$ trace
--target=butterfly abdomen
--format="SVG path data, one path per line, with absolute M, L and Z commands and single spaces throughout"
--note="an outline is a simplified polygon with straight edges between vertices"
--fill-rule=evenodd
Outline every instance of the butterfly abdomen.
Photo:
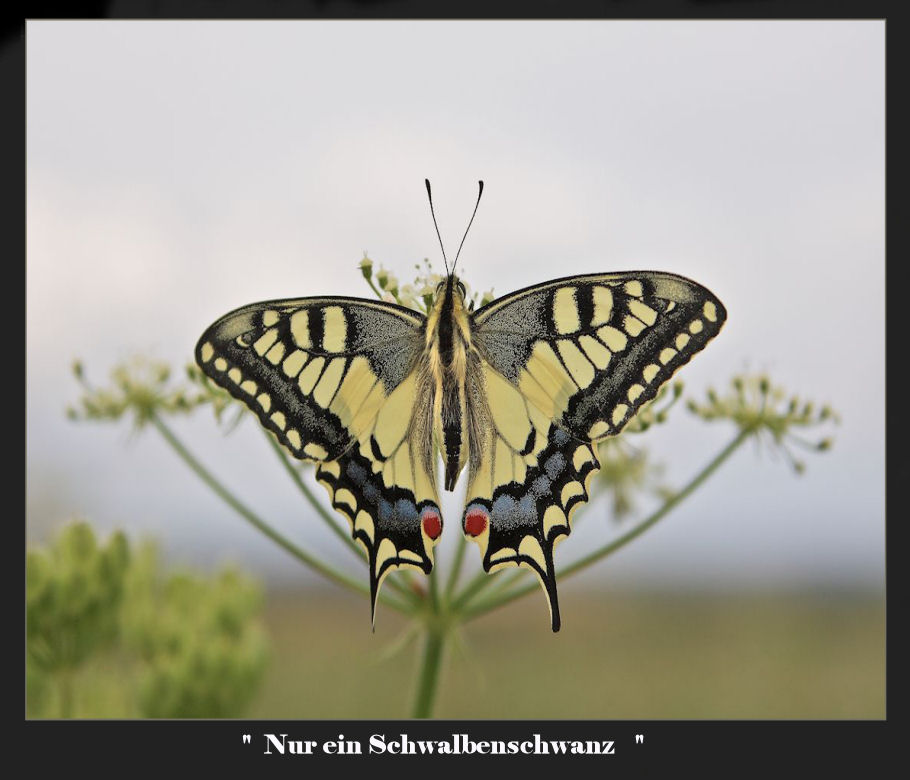
M 470 324 L 465 306 L 463 289 L 451 275 L 439 289 L 439 296 L 428 318 L 426 342 L 426 356 L 435 387 L 437 410 L 437 440 L 442 451 L 445 468 L 445 490 L 453 490 L 459 473 L 466 460 L 466 447 L 464 427 L 466 416 L 465 388 L 468 354 L 470 347 Z

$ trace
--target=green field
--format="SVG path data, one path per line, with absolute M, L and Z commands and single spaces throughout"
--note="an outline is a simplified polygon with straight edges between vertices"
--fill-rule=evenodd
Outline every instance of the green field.
M 547 610 L 540 598 L 525 598 L 466 625 L 458 642 L 450 647 L 438 695 L 435 717 L 475 719 L 876 719 L 885 718 L 885 607 L 881 595 L 788 593 L 719 595 L 610 592 L 599 595 L 567 590 L 562 603 L 563 630 L 555 635 L 549 631 Z M 332 719 L 386 719 L 409 717 L 418 653 L 414 642 L 401 646 L 407 625 L 392 610 L 378 608 L 376 634 L 371 634 L 366 600 L 309 590 L 298 594 L 270 594 L 265 613 L 273 650 L 267 676 L 248 716 L 255 718 Z

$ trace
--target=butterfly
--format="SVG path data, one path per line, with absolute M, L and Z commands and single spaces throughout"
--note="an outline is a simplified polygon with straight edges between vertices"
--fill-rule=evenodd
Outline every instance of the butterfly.
M 429 574 L 443 526 L 437 477 L 437 450 L 443 459 L 445 491 L 453 491 L 460 473 L 467 467 L 467 493 L 460 524 L 465 535 L 478 545 L 486 572 L 517 565 L 534 571 L 548 600 L 553 632 L 560 629 L 553 547 L 570 533 L 572 513 L 589 498 L 589 480 L 599 468 L 596 444 L 619 433 L 660 387 L 718 333 L 727 315 L 719 299 L 700 284 L 670 272 L 638 271 L 570 276 L 529 286 L 471 310 L 464 285 L 454 273 L 458 254 L 426 314 L 394 303 L 348 297 L 310 297 L 252 303 L 226 314 L 210 326 L 198 341 L 194 357 L 204 373 L 254 412 L 260 421 L 296 459 L 316 462 L 316 479 L 326 487 L 333 507 L 349 520 L 352 536 L 367 551 L 372 621 L 381 582 L 395 568 L 415 568 Z

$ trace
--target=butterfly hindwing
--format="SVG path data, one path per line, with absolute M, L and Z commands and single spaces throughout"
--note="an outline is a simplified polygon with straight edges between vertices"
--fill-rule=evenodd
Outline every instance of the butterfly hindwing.
M 530 405 L 528 446 L 519 451 L 509 444 L 508 437 L 496 423 L 496 418 L 504 416 L 501 411 L 494 411 L 500 402 L 494 395 L 489 398 L 490 417 L 479 464 L 470 471 L 463 522 L 464 533 L 479 545 L 484 569 L 489 572 L 508 566 L 522 566 L 535 571 L 547 596 L 553 631 L 559 630 L 560 620 L 552 552 L 556 543 L 570 531 L 569 521 L 576 507 L 588 500 L 588 481 L 600 466 L 592 443 L 576 440 L 563 428 L 537 414 Z
M 432 549 L 442 529 L 434 470 L 426 465 L 432 462 L 431 421 L 417 410 L 425 406 L 417 363 L 424 345 L 425 318 L 419 313 L 391 304 L 348 298 L 306 298 L 249 305 L 222 317 L 204 333 L 196 348 L 196 360 L 207 375 L 246 405 L 296 458 L 318 462 L 317 478 L 328 490 L 333 506 L 350 520 L 353 538 L 364 546 L 369 560 L 372 611 L 382 578 L 395 566 L 412 566 L 428 573 L 432 567 Z
M 524 565 L 535 571 L 549 599 L 554 631 L 559 629 L 559 617 L 552 557 L 554 543 L 569 532 L 572 511 L 588 499 L 587 480 L 599 467 L 594 442 L 618 432 L 667 380 L 718 332 L 726 316 L 722 304 L 705 288 L 683 277 L 655 271 L 578 276 L 552 281 L 510 294 L 485 306 L 473 316 L 472 340 L 480 357 L 474 372 L 482 386 L 474 394 L 486 400 L 479 413 L 488 418 L 480 463 L 471 469 L 463 524 L 465 533 L 480 544 L 485 569 L 491 570 L 501 565 Z

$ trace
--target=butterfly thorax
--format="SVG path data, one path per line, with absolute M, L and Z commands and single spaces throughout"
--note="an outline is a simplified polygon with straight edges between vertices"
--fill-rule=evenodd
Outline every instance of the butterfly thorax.
M 465 463 L 467 452 L 464 421 L 467 417 L 466 375 L 471 349 L 471 332 L 470 315 L 465 305 L 464 288 L 454 275 L 450 275 L 439 287 L 437 297 L 428 315 L 425 352 L 431 380 L 434 386 L 435 426 L 436 440 L 445 461 L 445 490 L 453 490 L 458 474 Z

